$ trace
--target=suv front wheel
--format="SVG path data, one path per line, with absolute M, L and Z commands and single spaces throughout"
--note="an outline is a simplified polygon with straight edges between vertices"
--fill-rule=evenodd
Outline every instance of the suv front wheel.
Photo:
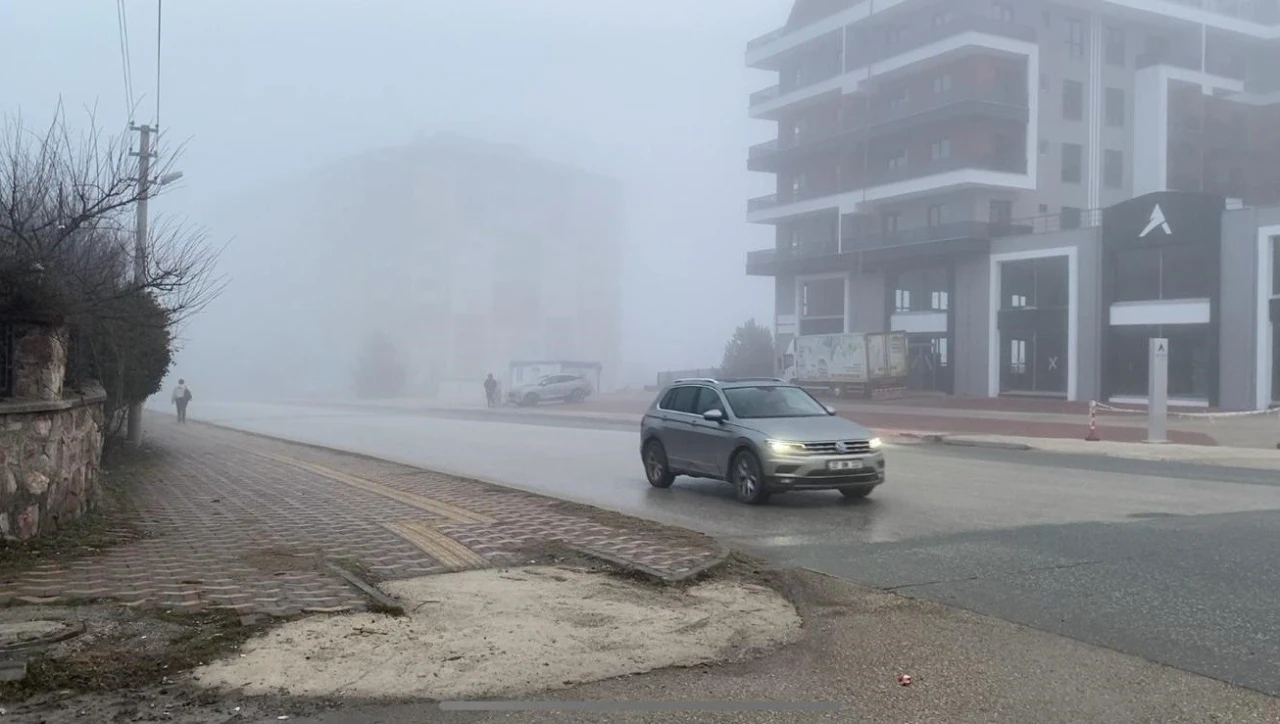
M 734 457 L 731 466 L 731 483 L 734 485 L 737 499 L 744 503 L 756 505 L 767 503 L 770 497 L 769 491 L 766 486 L 762 467 L 758 457 L 752 452 L 748 450 L 742 450 Z

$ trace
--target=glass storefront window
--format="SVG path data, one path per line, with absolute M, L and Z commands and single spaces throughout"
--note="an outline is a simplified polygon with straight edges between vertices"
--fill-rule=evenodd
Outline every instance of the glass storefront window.
M 1110 361 L 1114 395 L 1146 397 L 1148 390 L 1148 342 L 1150 338 L 1163 337 L 1169 339 L 1168 394 L 1173 398 L 1208 399 L 1210 390 L 1211 328 L 1207 325 L 1170 325 L 1166 326 L 1138 326 L 1114 328 L 1111 344 Z
M 1160 250 L 1156 248 L 1133 248 L 1117 251 L 1115 261 L 1115 300 L 1122 302 L 1160 299 Z
M 1280 237 L 1274 237 L 1271 239 L 1272 251 L 1272 296 L 1280 296 Z
M 800 287 L 800 310 L 799 331 L 800 335 L 817 334 L 835 334 L 844 332 L 845 302 L 845 279 L 841 277 L 829 277 L 802 281 Z
M 1035 286 L 1035 276 L 1033 264 L 1026 262 L 1006 262 L 1001 265 L 1001 309 L 1016 309 L 1034 306 Z
M 1157 248 L 1142 248 L 1124 249 L 1117 252 L 1115 260 L 1116 278 L 1116 301 L 1145 301 L 1167 299 L 1192 299 L 1210 297 L 1213 288 L 1212 279 L 1205 271 L 1213 268 L 1211 256 L 1213 250 L 1209 247 L 1182 245 Z
M 948 311 L 950 294 L 948 274 L 945 268 L 910 269 L 899 274 L 894 282 L 894 312 Z

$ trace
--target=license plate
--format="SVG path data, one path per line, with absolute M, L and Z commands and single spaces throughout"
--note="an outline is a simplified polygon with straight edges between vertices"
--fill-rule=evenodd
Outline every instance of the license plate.
M 838 460 L 836 461 L 829 461 L 827 465 L 829 470 L 850 470 L 861 469 L 864 463 L 860 460 Z

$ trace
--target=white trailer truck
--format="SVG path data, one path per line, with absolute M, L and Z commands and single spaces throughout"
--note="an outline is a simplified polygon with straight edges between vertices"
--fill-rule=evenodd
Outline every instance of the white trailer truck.
M 907 373 L 907 344 L 905 332 L 869 333 L 856 333 L 797 336 L 789 345 L 785 359 L 788 363 L 783 377 L 807 388 L 826 391 L 837 397 L 876 397 L 899 392 L 905 389 Z

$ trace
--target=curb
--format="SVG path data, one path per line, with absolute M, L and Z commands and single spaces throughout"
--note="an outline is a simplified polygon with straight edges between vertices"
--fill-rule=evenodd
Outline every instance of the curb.
M 712 539 L 717 548 L 717 556 L 681 574 L 668 575 L 643 564 L 627 561 L 607 553 L 576 545 L 566 545 L 567 548 L 587 557 L 598 559 L 625 570 L 641 573 L 645 576 L 670 585 L 679 584 L 702 576 L 725 564 L 734 551 L 716 540 Z
M 1030 444 L 996 441 L 976 440 L 960 438 L 954 438 L 950 436 L 940 436 L 939 442 L 944 445 L 988 449 L 1016 451 L 1028 451 L 1034 449 Z

